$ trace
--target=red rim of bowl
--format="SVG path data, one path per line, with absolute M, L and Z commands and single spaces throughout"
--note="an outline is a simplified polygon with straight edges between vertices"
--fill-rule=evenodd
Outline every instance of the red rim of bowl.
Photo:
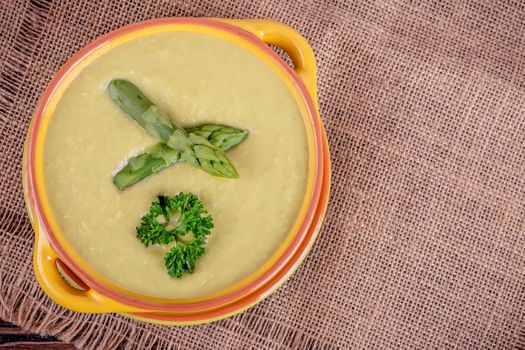
M 321 127 L 320 120 L 311 96 L 303 82 L 289 66 L 265 43 L 247 31 L 225 23 L 202 18 L 162 18 L 132 24 L 109 33 L 95 40 L 83 48 L 64 64 L 53 78 L 41 97 L 37 106 L 29 132 L 27 157 L 28 181 L 31 192 L 34 196 L 35 214 L 41 221 L 41 226 L 49 242 L 61 260 L 89 286 L 105 296 L 122 303 L 147 310 L 174 312 L 197 312 L 213 309 L 231 303 L 252 293 L 256 290 L 266 285 L 286 264 L 295 253 L 306 236 L 315 214 L 320 195 L 322 182 L 322 176 L 321 172 L 323 167 Z M 36 143 L 36 138 L 45 109 L 56 88 L 61 82 L 64 76 L 84 57 L 113 39 L 132 31 L 167 24 L 193 24 L 202 25 L 229 32 L 240 37 L 254 45 L 273 58 L 278 65 L 286 71 L 298 89 L 306 105 L 311 123 L 314 131 L 315 151 L 315 167 L 313 195 L 304 219 L 297 233 L 287 248 L 274 264 L 253 281 L 232 292 L 211 299 L 182 304 L 157 303 L 137 299 L 107 287 L 83 271 L 68 255 L 52 231 L 43 210 L 38 187 L 34 178 L 36 167 L 35 161 Z

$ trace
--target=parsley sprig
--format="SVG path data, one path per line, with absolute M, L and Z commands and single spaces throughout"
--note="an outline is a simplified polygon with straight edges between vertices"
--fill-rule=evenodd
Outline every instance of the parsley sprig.
M 207 237 L 214 225 L 213 220 L 195 194 L 182 192 L 174 196 L 159 195 L 156 201 L 152 202 L 149 213 L 143 216 L 140 224 L 137 228 L 137 238 L 146 246 L 157 244 L 174 244 L 164 257 L 165 265 L 170 276 L 180 278 L 185 271 L 193 273 L 196 261 L 204 254 Z

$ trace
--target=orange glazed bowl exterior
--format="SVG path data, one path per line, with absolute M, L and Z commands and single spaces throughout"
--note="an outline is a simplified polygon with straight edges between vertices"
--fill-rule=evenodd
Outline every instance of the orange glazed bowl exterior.
M 164 18 L 133 24 L 110 33 L 89 44 L 72 57 L 60 70 L 46 89 L 38 104 L 28 131 L 24 152 L 23 167 L 23 183 L 27 210 L 35 232 L 34 268 L 37 279 L 46 293 L 59 304 L 71 310 L 88 313 L 117 312 L 145 321 L 167 324 L 194 324 L 214 321 L 239 312 L 259 302 L 280 286 L 298 267 L 310 249 L 318 233 L 326 211 L 330 186 L 330 160 L 327 139 L 318 111 L 316 89 L 316 67 L 312 50 L 304 38 L 296 31 L 278 22 L 263 20 L 236 20 L 193 18 Z M 240 282 L 223 291 L 199 298 L 177 299 L 158 298 L 142 295 L 125 290 L 100 275 L 81 259 L 62 234 L 52 215 L 43 184 L 43 147 L 49 120 L 63 92 L 78 73 L 92 61 L 112 48 L 139 37 L 159 32 L 172 32 L 189 31 L 218 37 L 240 46 L 256 55 L 276 73 L 290 90 L 295 98 L 304 120 L 309 148 L 309 180 L 302 208 L 295 224 L 282 246 L 259 271 Z M 289 54 L 294 64 L 292 70 L 267 44 L 277 45 Z M 69 283 L 64 282 L 64 274 Z

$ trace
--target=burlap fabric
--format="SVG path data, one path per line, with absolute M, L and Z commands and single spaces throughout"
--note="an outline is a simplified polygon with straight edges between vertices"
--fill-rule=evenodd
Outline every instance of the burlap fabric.
M 182 1 L 178 2 L 156 1 L 5 1 L 0 2 L 0 234 L 0 316 L 35 332 L 54 335 L 83 349 L 140 348 L 253 349 L 453 349 L 512 349 L 522 347 L 525 325 L 525 10 L 523 1 L 448 2 L 376 1 Z M 31 268 L 33 233 L 25 213 L 20 180 L 23 139 L 37 99 L 60 66 L 81 47 L 102 34 L 132 22 L 162 16 L 204 16 L 272 18 L 291 25 L 303 33 L 312 44 L 318 60 L 320 109 L 329 135 L 333 165 L 333 190 L 326 223 L 308 258 L 294 276 L 274 295 L 243 314 L 209 325 L 173 328 L 139 323 L 117 315 L 84 315 L 66 311 L 49 300 L 37 285 Z

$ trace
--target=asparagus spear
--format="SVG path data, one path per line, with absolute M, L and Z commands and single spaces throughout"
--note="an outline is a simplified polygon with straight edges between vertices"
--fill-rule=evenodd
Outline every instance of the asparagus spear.
M 247 131 L 235 128 L 217 124 L 206 124 L 196 127 L 187 129 L 187 132 L 193 134 L 203 137 L 223 151 L 227 151 L 241 142 L 247 137 L 248 133 Z
M 119 190 L 123 190 L 131 186 L 145 178 L 166 168 L 182 160 L 179 153 L 161 142 L 147 149 L 144 153 L 129 159 L 128 163 L 113 177 L 113 182 Z M 246 131 L 221 125 L 208 124 L 186 130 L 191 134 L 195 134 L 205 138 L 224 152 L 243 141 L 247 135 Z
M 110 82 L 108 86 L 109 95 L 119 108 L 144 128 L 146 132 L 176 151 L 180 151 L 180 158 L 194 166 L 201 169 L 214 176 L 233 178 L 237 178 L 238 174 L 233 165 L 220 148 L 214 145 L 205 138 L 197 134 L 189 133 L 184 129 L 175 123 L 165 114 L 156 107 L 133 83 L 125 80 L 115 79 Z
M 148 176 L 157 172 L 180 160 L 180 152 L 176 151 L 161 143 L 159 143 L 147 149 L 145 153 L 131 158 L 126 165 L 113 176 L 113 181 L 116 187 L 121 191 L 135 184 Z

